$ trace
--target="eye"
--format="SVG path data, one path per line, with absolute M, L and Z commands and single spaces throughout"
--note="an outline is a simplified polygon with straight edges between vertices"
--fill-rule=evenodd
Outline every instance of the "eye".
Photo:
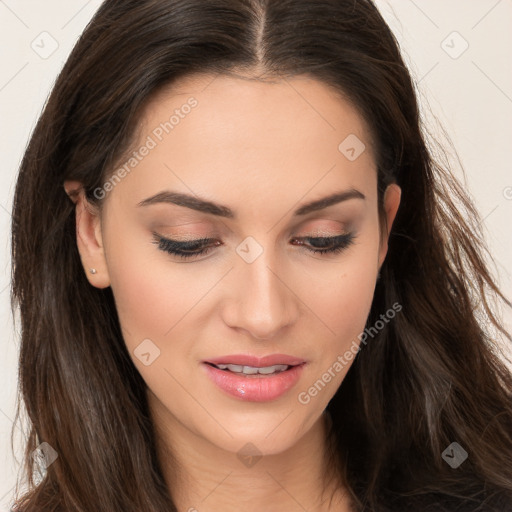
M 154 239 L 153 243 L 157 245 L 159 249 L 172 255 L 185 259 L 199 256 L 207 253 L 215 246 L 223 245 L 218 240 L 206 238 L 182 242 L 162 237 L 156 233 L 153 233 Z M 353 244 L 355 237 L 354 233 L 348 233 L 332 237 L 313 237 L 295 238 L 291 241 L 296 241 L 307 250 L 316 254 L 335 254 L 339 253 Z M 304 244 L 305 240 L 309 245 Z
M 344 250 L 354 243 L 355 236 L 353 233 L 347 233 L 332 237 L 309 237 L 292 239 L 299 241 L 298 245 L 302 245 L 311 252 L 318 254 L 337 254 Z M 304 240 L 313 246 L 312 248 L 304 245 Z
M 221 243 L 213 239 L 205 238 L 183 242 L 180 242 L 162 237 L 154 232 L 153 234 L 155 240 L 153 243 L 157 244 L 159 249 L 172 255 L 175 255 L 185 259 L 208 253 L 212 247 L 206 244 L 221 245 Z

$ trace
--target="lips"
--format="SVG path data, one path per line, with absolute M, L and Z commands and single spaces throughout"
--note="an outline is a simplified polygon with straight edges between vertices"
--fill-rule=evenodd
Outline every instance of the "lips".
M 298 382 L 306 362 L 303 358 L 281 354 L 274 354 L 263 357 L 259 357 L 247 355 L 230 355 L 204 361 L 202 366 L 211 380 L 221 389 L 228 394 L 244 401 L 261 402 L 275 400 L 284 394 Z

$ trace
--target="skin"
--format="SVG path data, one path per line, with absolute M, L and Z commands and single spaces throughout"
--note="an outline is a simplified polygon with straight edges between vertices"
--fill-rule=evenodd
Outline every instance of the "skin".
M 390 184 L 384 197 L 387 225 L 381 233 L 377 207 L 377 174 L 369 130 L 359 113 L 330 87 L 305 76 L 265 83 L 243 77 L 198 75 L 189 77 L 158 93 L 147 106 L 141 120 L 137 149 L 172 112 L 193 96 L 199 103 L 141 162 L 108 193 L 101 213 L 88 204 L 78 182 L 65 182 L 66 193 L 77 191 L 77 245 L 91 286 L 112 288 L 128 352 L 148 387 L 148 397 L 166 480 L 180 511 L 236 510 L 242 506 L 245 511 L 350 511 L 342 485 L 329 485 L 324 494 L 326 406 L 342 382 L 353 359 L 307 404 L 299 403 L 298 394 L 309 389 L 352 344 L 363 330 L 372 302 L 378 271 L 386 257 L 388 236 L 400 202 L 400 187 Z M 226 394 L 208 379 L 202 367 L 204 359 L 239 353 L 261 356 L 276 353 L 290 354 L 307 360 L 298 385 L 271 402 L 246 402 Z M 164 190 L 188 193 L 231 208 L 238 218 L 230 220 L 168 203 L 139 207 L 138 203 Z M 207 237 L 223 242 L 208 253 L 185 261 L 161 251 L 154 242 L 152 232 L 181 241 Z M 355 242 L 338 254 L 315 254 L 292 242 L 295 237 L 334 236 L 353 231 Z M 302 204 L 348 188 L 363 192 L 365 199 L 351 199 L 298 218 L 292 212 Z M 337 148 L 349 134 L 355 134 L 367 148 L 352 162 Z M 235 250 L 250 235 L 264 250 L 251 264 L 242 259 Z M 133 352 L 147 338 L 160 350 L 160 355 L 146 367 Z M 262 457 L 249 467 L 236 455 L 249 442 Z M 170 451 L 181 468 L 175 475 L 166 463 Z

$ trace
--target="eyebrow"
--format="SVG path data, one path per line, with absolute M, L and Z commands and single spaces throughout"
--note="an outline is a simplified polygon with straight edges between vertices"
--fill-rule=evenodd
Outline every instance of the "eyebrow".
M 163 191 L 140 202 L 136 206 L 143 207 L 164 203 L 171 204 L 188 208 L 204 213 L 231 219 L 236 219 L 236 214 L 228 207 L 187 194 L 170 191 Z M 348 189 L 350 190 L 339 191 L 323 198 L 318 199 L 302 205 L 294 211 L 294 216 L 303 216 L 313 212 L 318 211 L 350 199 L 366 199 L 365 195 L 356 189 Z

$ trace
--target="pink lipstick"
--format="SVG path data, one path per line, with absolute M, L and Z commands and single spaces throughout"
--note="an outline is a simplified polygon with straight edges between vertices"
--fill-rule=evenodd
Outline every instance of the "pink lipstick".
M 280 397 L 295 385 L 299 379 L 306 361 L 302 358 L 281 354 L 275 354 L 263 357 L 259 357 L 248 355 L 230 355 L 207 360 L 202 365 L 210 379 L 221 389 L 230 395 L 246 401 L 261 402 L 274 400 Z

